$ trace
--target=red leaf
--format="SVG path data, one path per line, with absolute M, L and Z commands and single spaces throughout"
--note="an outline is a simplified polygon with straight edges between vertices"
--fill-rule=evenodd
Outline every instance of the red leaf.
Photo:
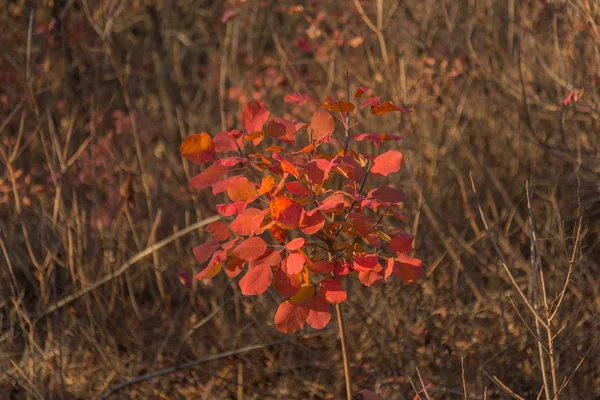
M 180 147 L 180 152 L 183 157 L 196 164 L 200 165 L 215 159 L 214 144 L 209 134 L 205 132 L 189 136 L 185 138 Z
M 305 240 L 304 238 L 296 238 L 286 244 L 285 247 L 290 251 L 298 250 L 304 246 Z
M 366 89 L 364 86 L 360 86 L 360 87 L 356 89 L 354 96 L 354 98 L 360 98 L 363 94 Z
M 301 182 L 297 181 L 293 181 L 285 184 L 286 189 L 292 194 L 300 196 L 304 198 L 310 197 L 311 193 Z
M 219 160 L 221 164 L 227 167 L 231 167 L 236 165 L 240 163 L 246 163 L 247 159 L 243 157 L 228 157 L 226 158 L 222 158 Z
M 414 236 L 410 235 L 406 233 L 400 233 L 391 240 L 389 244 L 389 248 L 393 251 L 397 253 L 405 253 L 412 250 L 412 244 L 414 240 Z
M 392 112 L 399 111 L 409 113 L 413 112 L 412 111 L 408 109 L 395 106 L 394 104 L 389 101 L 383 101 L 385 102 L 380 105 L 372 107 L 372 110 L 371 110 L 374 115 L 381 115 L 386 114 Z
M 330 304 L 325 301 L 322 297 L 318 296 L 314 296 L 306 305 L 309 310 L 308 316 L 306 321 L 309 325 L 315 329 L 322 329 L 328 324 L 331 319 L 331 308 Z
M 318 274 L 327 274 L 331 273 L 334 269 L 334 263 L 332 262 L 327 261 L 323 260 L 319 260 L 319 261 L 314 262 L 310 268 L 313 273 Z
M 301 274 L 290 276 L 283 271 L 282 268 L 278 268 L 275 275 L 275 279 L 273 285 L 279 293 L 287 298 L 291 298 L 297 294 L 302 284 L 302 279 Z
M 361 110 L 368 106 L 372 106 L 373 107 L 378 105 L 379 103 L 380 97 L 378 96 L 374 96 L 362 102 L 359 107 Z
M 373 167 L 371 168 L 371 172 L 379 175 L 386 176 L 392 173 L 399 171 L 401 167 L 402 161 L 402 154 L 398 151 L 394 150 L 390 150 L 378 156 L 374 159 Z
M 312 140 L 315 140 L 319 141 L 327 137 L 332 134 L 335 128 L 335 121 L 329 112 L 321 109 L 316 110 L 309 126 L 309 129 L 312 133 Z
M 203 263 L 207 261 L 220 246 L 220 244 L 217 240 L 213 239 L 203 244 L 193 248 L 193 252 L 196 259 L 199 263 Z
M 304 266 L 306 259 L 304 255 L 300 253 L 292 253 L 287 256 L 286 262 L 286 268 L 285 272 L 289 275 L 295 275 L 303 271 Z
M 242 136 L 242 132 L 238 130 L 234 130 L 230 132 L 221 132 L 215 135 L 212 140 L 213 140 L 214 148 L 215 152 L 237 151 L 238 146 L 236 146 L 236 139 Z M 238 144 L 242 143 L 242 139 L 238 139 Z
M 384 185 L 370 191 L 367 197 L 371 199 L 376 199 L 388 203 L 395 204 L 399 204 L 404 202 L 404 195 L 403 190 Z
M 424 273 L 421 260 L 408 256 L 404 254 L 399 254 L 395 259 L 393 258 L 388 259 L 388 264 L 393 264 L 393 269 L 392 271 L 401 281 L 411 283 L 418 281 L 422 278 Z
M 384 400 L 383 398 L 371 391 L 367 389 L 364 389 L 359 392 L 363 397 L 364 400 Z
M 366 140 L 373 142 L 378 147 L 383 141 L 394 140 L 403 140 L 405 136 L 396 135 L 392 135 L 384 133 L 364 133 L 353 136 L 357 141 L 361 141 Z
M 194 188 L 199 190 L 204 188 L 209 187 L 216 183 L 220 181 L 227 172 L 228 168 L 222 165 L 217 161 L 212 165 L 202 172 L 190 180 L 190 185 Z
M 239 284 L 241 291 L 243 295 L 259 295 L 265 292 L 271 285 L 273 278 L 273 273 L 271 267 L 266 264 L 262 264 L 249 269 L 248 272 L 240 279 Z
M 334 304 L 341 303 L 347 299 L 347 294 L 343 288 L 342 284 L 339 280 L 332 278 L 328 278 L 320 282 L 320 287 L 321 295 L 329 302 Z
M 270 204 L 271 215 L 273 220 L 279 223 L 282 228 L 287 229 L 294 229 L 298 227 L 303 210 L 303 206 L 285 197 L 274 197 Z
M 325 224 L 325 220 L 324 216 L 320 213 L 316 212 L 309 216 L 303 209 L 299 227 L 302 232 L 307 235 L 312 235 L 316 233 L 322 229 Z
M 225 268 L 225 272 L 228 277 L 231 278 L 235 277 L 241 273 L 243 269 L 246 262 L 246 261 L 243 260 L 238 258 L 232 257 L 228 259 L 227 264 Z
M 277 224 L 273 224 L 275 225 L 271 225 L 270 230 L 272 234 L 275 239 L 276 240 L 281 243 L 286 241 L 287 235 L 287 230 L 286 230 L 282 228 Z
M 219 241 L 223 241 L 227 240 L 230 236 L 229 230 L 227 226 L 224 222 L 220 221 L 216 221 L 206 226 L 206 231 L 210 233 L 215 239 Z
M 233 255 L 239 258 L 247 261 L 251 261 L 259 258 L 263 255 L 266 250 L 267 246 L 264 240 L 258 236 L 254 236 L 240 243 L 232 252 Z
M 286 120 L 282 118 L 277 117 L 272 119 L 269 123 L 267 127 L 267 133 L 268 135 L 284 141 L 294 143 L 295 141 L 297 131 L 294 122 Z
M 264 264 L 268 265 L 272 267 L 278 266 L 282 260 L 281 256 L 280 251 L 268 250 L 263 256 L 263 257 L 257 260 L 249 262 L 250 268 L 260 264 Z
M 224 216 L 230 216 L 235 215 L 241 212 L 247 207 L 248 203 L 246 202 L 234 202 L 236 203 L 223 204 L 219 204 L 216 206 L 217 210 L 218 213 Z
M 241 121 L 244 128 L 247 134 L 262 131 L 264 125 L 268 120 L 270 112 L 265 106 L 263 102 L 258 100 L 254 100 L 247 103 L 244 107 L 241 114 Z
M 319 104 L 319 101 L 317 100 L 313 97 L 307 94 L 301 93 L 289 93 L 291 94 L 287 94 L 284 98 L 285 103 L 291 103 L 297 105 L 301 105 L 309 101 L 315 104 Z
M 276 329 L 284 333 L 294 333 L 300 330 L 303 326 L 308 316 L 309 310 L 302 306 L 297 306 L 287 301 L 285 301 L 279 306 L 274 318 Z
M 268 210 L 261 210 L 253 208 L 248 208 L 240 213 L 236 218 L 230 225 L 230 228 L 233 232 L 243 236 L 248 236 L 254 234 L 259 227 L 262 223 L 265 215 Z
M 312 46 L 311 46 L 309 41 L 305 38 L 300 38 L 295 40 L 295 44 L 299 49 L 305 53 L 309 54 L 313 52 Z
M 377 256 L 373 255 L 367 255 L 365 256 L 358 256 L 354 257 L 354 269 L 360 271 L 368 271 L 375 267 L 377 264 L 378 260 Z
M 318 210 L 325 212 L 336 212 L 340 211 L 345 207 L 349 206 L 350 204 L 343 194 L 340 193 L 336 193 L 331 195 L 322 201 L 321 205 L 316 209 L 311 210 L 306 214 L 312 215 Z

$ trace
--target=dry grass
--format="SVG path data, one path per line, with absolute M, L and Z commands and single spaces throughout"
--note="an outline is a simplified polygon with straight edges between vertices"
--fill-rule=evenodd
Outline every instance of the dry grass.
M 300 7 L 283 1 L 244 1 L 236 18 L 221 24 L 224 4 L 199 0 L 143 1 L 115 0 L 10 1 L 0 4 L 0 371 L 1 398 L 94 398 L 139 375 L 156 373 L 154 377 L 116 390 L 109 398 L 272 399 L 339 398 L 344 394 L 342 360 L 334 328 L 289 338 L 277 333 L 272 324 L 276 294 L 240 299 L 237 284 L 219 275 L 212 284 L 181 285 L 178 273 L 198 271 L 190 249 L 205 237 L 193 224 L 215 215 L 215 200 L 209 193 L 190 193 L 186 180 L 199 170 L 179 157 L 180 138 L 204 129 L 213 133 L 234 127 L 243 101 L 259 96 L 277 114 L 297 112 L 281 102 L 285 93 L 305 90 L 319 96 L 343 91 L 346 68 L 353 82 L 374 88 L 381 95 L 416 112 L 369 129 L 404 133 L 408 138 L 400 144 L 406 161 L 400 184 L 406 191 L 410 230 L 418 236 L 417 255 L 427 263 L 427 278 L 417 285 L 389 284 L 370 289 L 352 285 L 345 311 L 354 389 L 368 388 L 388 399 L 413 399 L 416 390 L 423 399 L 545 398 L 600 399 L 600 278 L 600 96 L 600 6 L 592 0 L 349 1 Z M 471 170 L 479 201 L 506 270 L 483 225 L 469 179 Z M 303 36 L 323 49 L 305 53 L 294 42 Z M 563 100 L 571 90 L 584 91 L 579 101 L 565 107 Z M 348 39 L 363 37 L 359 47 L 348 46 Z M 188 367 L 155 373 L 179 364 Z

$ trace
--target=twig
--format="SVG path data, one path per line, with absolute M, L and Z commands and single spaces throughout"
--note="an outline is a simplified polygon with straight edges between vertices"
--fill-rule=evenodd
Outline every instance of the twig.
M 126 387 L 145 381 L 172 373 L 181 370 L 186 369 L 211 361 L 223 358 L 241 354 L 255 350 L 266 348 L 286 343 L 301 336 L 301 334 L 288 337 L 279 341 L 268 343 L 248 346 L 238 349 L 225 352 L 188 362 L 140 376 L 113 386 L 108 392 L 100 396 L 97 400 L 102 400 L 107 398 L 112 394 Z M 322 333 L 331 333 L 335 331 L 322 331 Z
M 345 338 L 345 329 L 344 325 L 341 304 L 336 302 L 336 311 L 338 326 L 340 340 L 342 349 L 343 363 L 345 379 L 346 390 L 347 400 L 352 400 L 351 377 L 350 378 L 349 364 L 347 352 L 347 346 Z
M 482 370 L 483 373 L 507 393 L 515 399 L 520 400 L 525 400 L 525 398 L 524 398 L 519 395 L 515 393 L 507 386 L 494 375 L 495 376 L 491 376 L 484 370 Z
M 472 189 L 476 198 L 477 203 L 479 212 L 481 217 L 485 228 L 498 256 L 499 256 L 501 263 L 511 282 L 529 309 L 542 326 L 547 329 L 548 327 L 546 323 L 537 313 L 521 289 L 518 285 L 515 279 L 507 265 L 506 261 L 500 250 L 496 241 L 489 227 L 487 220 L 483 211 L 479 197 L 478 197 L 471 170 L 470 174 L 470 178 L 472 185 Z
M 37 318 L 42 318 L 69 304 L 106 283 L 122 275 L 133 265 L 147 256 L 177 239 L 204 226 L 221 219 L 221 215 L 216 215 L 195 223 L 159 242 L 141 251 L 129 259 L 115 271 L 107 275 L 90 285 L 71 295 L 67 296 L 37 315 L 34 316 Z
M 432 400 L 431 399 L 427 391 L 427 388 L 422 378 L 419 370 L 417 366 L 416 368 L 415 366 L 417 374 L 422 387 L 422 390 L 428 400 Z

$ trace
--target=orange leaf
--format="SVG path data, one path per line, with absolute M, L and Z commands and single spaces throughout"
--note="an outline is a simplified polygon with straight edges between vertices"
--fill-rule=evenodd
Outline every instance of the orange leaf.
M 246 178 L 241 179 L 234 184 L 229 185 L 227 188 L 227 192 L 230 199 L 235 202 L 252 202 L 258 197 L 257 192 L 255 185 Z
M 327 101 L 321 104 L 322 107 L 333 112 L 351 112 L 355 109 L 355 105 L 349 101 L 343 100 L 342 101 L 336 102 L 331 103 Z
M 309 299 L 313 298 L 315 294 L 315 289 L 313 285 L 309 284 L 310 285 L 302 285 L 297 293 L 293 297 L 289 299 L 290 303 L 297 305 L 301 305 L 307 303 Z
M 261 186 L 258 192 L 259 196 L 264 194 L 270 192 L 271 190 L 275 185 L 275 180 L 273 176 L 269 175 L 269 176 L 262 178 L 262 181 Z
M 372 114 L 377 115 L 381 115 L 386 114 L 392 112 L 399 111 L 409 113 L 413 112 L 410 110 L 405 108 L 401 108 L 396 106 L 392 103 L 391 102 L 386 100 L 381 104 L 374 107 L 372 107 Z
M 197 274 L 197 275 L 193 278 L 197 280 L 210 279 L 214 277 L 221 271 L 223 263 L 217 263 L 219 264 L 210 265 Z
M 335 121 L 329 112 L 321 109 L 320 110 L 316 110 L 309 126 L 309 129 L 312 133 L 312 141 L 316 140 L 319 141 L 326 138 L 334 132 L 335 126 Z
M 185 138 L 180 147 L 180 151 L 182 156 L 192 162 L 200 165 L 215 159 L 215 148 L 212 140 L 209 134 L 203 131 L 202 133 L 189 136 Z
M 287 230 L 284 229 L 277 224 L 275 224 L 270 227 L 270 230 L 272 234 L 275 239 L 276 240 L 281 243 L 286 241 L 287 235 Z
M 282 228 L 287 229 L 294 229 L 298 227 L 303 209 L 302 205 L 299 204 L 285 197 L 278 196 L 273 199 L 270 204 L 271 215 L 273 220 L 279 223 Z

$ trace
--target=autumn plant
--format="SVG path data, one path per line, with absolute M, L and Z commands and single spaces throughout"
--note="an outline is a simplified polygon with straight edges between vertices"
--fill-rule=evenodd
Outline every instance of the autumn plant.
M 205 132 L 187 137 L 181 145 L 181 155 L 197 165 L 211 165 L 189 182 L 192 187 L 199 190 L 211 187 L 214 195 L 226 192 L 230 202 L 215 206 L 224 220 L 211 223 L 206 229 L 214 237 L 192 250 L 197 261 L 208 265 L 194 277 L 199 280 L 213 278 L 222 270 L 231 279 L 243 273 L 238 285 L 244 295 L 260 295 L 272 286 L 283 296 L 274 318 L 276 328 L 283 333 L 298 332 L 306 323 L 316 329 L 324 328 L 331 320 L 331 304 L 338 306 L 348 298 L 342 281 L 347 277 L 355 277 L 367 287 L 384 282 L 394 275 L 404 282 L 415 282 L 424 275 L 421 261 L 411 256 L 414 237 L 402 230 L 404 193 L 399 188 L 381 184 L 378 179 L 400 171 L 403 157 L 398 150 L 390 150 L 376 156 L 351 150 L 355 142 L 369 141 L 378 146 L 384 141 L 399 141 L 403 136 L 384 133 L 352 133 L 368 118 L 394 112 L 411 112 L 374 96 L 360 102 L 366 88 L 360 87 L 353 96 L 358 106 L 348 99 L 339 101 L 328 96 L 323 103 L 306 94 L 294 93 L 285 96 L 285 102 L 300 105 L 312 103 L 317 106 L 310 123 L 271 116 L 263 101 L 254 100 L 246 104 L 241 113 L 242 130 L 235 129 L 212 136 Z M 336 119 L 342 128 L 336 131 Z

